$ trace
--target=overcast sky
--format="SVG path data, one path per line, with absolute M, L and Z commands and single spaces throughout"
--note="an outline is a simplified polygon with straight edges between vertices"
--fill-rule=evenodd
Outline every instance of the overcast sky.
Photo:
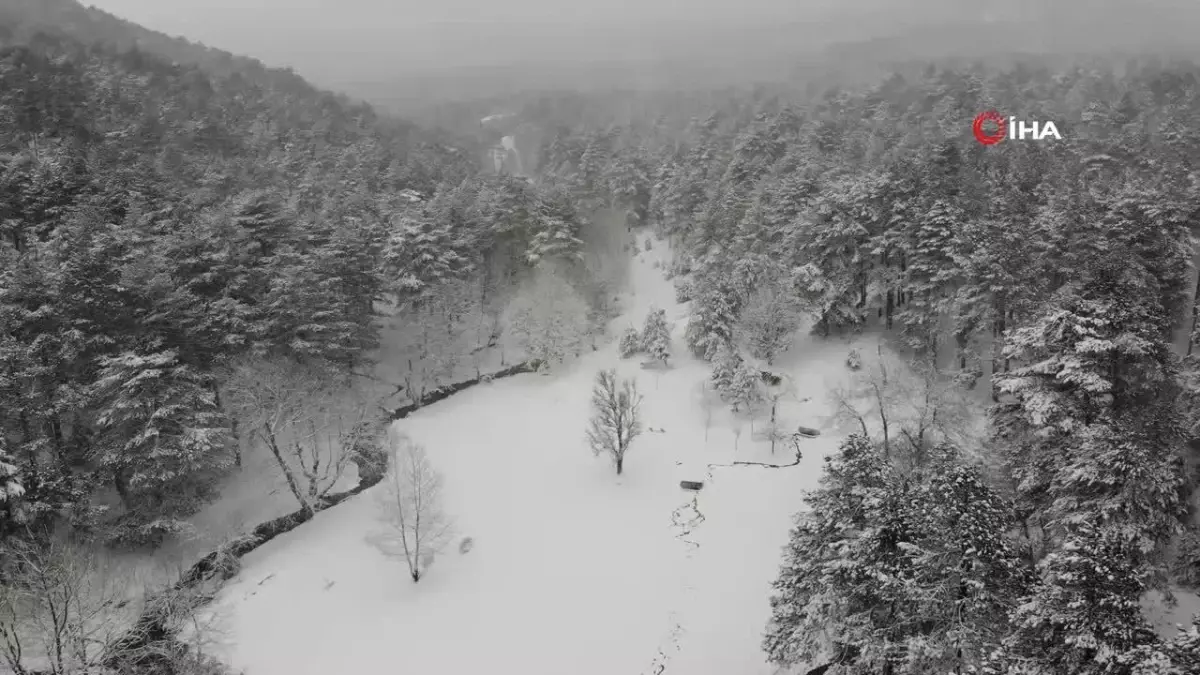
M 714 28 L 732 23 L 768 23 L 785 18 L 795 18 L 839 0 L 82 0 L 104 10 L 156 30 L 261 59 L 271 65 L 289 65 L 317 80 L 344 80 L 357 74 L 367 80 L 387 72 L 422 70 L 436 66 L 479 65 L 493 60 L 510 61 L 526 58 L 595 58 L 620 52 L 630 32 L 673 28 L 681 34 L 700 23 Z
M 822 40 L 868 37 L 871 31 L 891 32 L 902 24 L 949 20 L 953 15 L 981 17 L 987 10 L 1009 20 L 1026 15 L 1038 24 L 1050 19 L 1068 26 L 1109 16 L 1116 34 L 1132 33 L 1131 21 L 1157 18 L 1162 25 L 1148 34 L 1168 28 L 1191 35 L 1200 23 L 1200 0 L 1010 0 L 997 4 L 990 0 L 81 0 L 149 28 L 257 58 L 273 66 L 290 66 L 318 83 L 335 87 L 392 80 L 398 77 L 469 66 L 529 64 L 564 66 L 587 63 L 685 57 L 718 63 L 764 51 L 772 55 L 792 51 L 794 46 Z M 843 15 L 836 25 L 823 24 L 807 33 L 789 22 L 826 16 L 833 10 Z M 1192 21 L 1164 17 L 1165 5 L 1189 6 Z M 1102 43 L 1112 37 L 1100 30 L 1079 29 Z M 764 26 L 762 31 L 737 33 L 733 25 Z

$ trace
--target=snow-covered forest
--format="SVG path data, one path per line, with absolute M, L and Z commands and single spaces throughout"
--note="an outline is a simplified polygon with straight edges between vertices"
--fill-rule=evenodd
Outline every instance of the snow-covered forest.
M 505 118 L 505 141 L 528 177 L 495 170 L 485 132 L 417 126 L 258 62 L 161 35 L 70 0 L 0 0 L 0 670 L 20 675 L 298 675 L 345 672 L 781 675 L 785 674 L 1200 675 L 1200 479 L 1200 291 L 1195 234 L 1200 224 L 1200 61 L 1163 57 L 1086 55 L 899 64 L 870 82 L 785 82 L 701 92 L 536 92 L 442 105 L 447 118 Z M 1055 122 L 1063 139 L 982 146 L 971 134 L 971 119 L 988 109 Z

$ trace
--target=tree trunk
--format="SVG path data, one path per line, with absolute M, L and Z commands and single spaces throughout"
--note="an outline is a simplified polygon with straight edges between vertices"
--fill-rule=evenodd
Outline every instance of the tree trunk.
M 623 457 L 616 457 L 616 471 L 617 475 L 621 475 L 623 471 Z
M 114 486 L 124 506 L 128 507 L 130 498 L 129 491 L 128 480 L 125 469 L 118 469 L 115 473 L 113 479 Z
M 305 498 L 291 470 L 288 466 L 277 444 L 274 434 L 267 429 L 263 435 L 284 476 L 289 488 L 300 504 L 302 510 L 311 515 L 313 512 L 313 507 Z
M 241 442 L 239 430 L 239 421 L 236 416 L 231 414 L 229 415 L 230 429 L 232 440 L 235 467 L 241 470 L 243 460 L 242 455 Z M 214 396 L 214 403 L 218 409 L 224 410 L 221 399 L 219 386 L 214 382 L 212 389 Z

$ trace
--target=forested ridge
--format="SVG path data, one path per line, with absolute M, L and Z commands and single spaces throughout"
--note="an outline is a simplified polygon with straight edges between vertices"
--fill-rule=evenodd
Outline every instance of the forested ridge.
M 1197 417 L 1192 235 L 1200 218 L 1200 191 L 1194 161 L 1200 142 L 1200 71 L 1190 62 L 1026 59 L 1006 66 L 954 65 L 904 69 L 868 88 L 834 88 L 812 98 L 764 89 L 691 103 L 691 122 L 680 125 L 680 102 L 663 96 L 659 116 L 631 114 L 614 104 L 608 123 L 564 126 L 544 151 L 540 165 L 584 200 L 619 197 L 637 221 L 646 221 L 675 244 L 678 296 L 692 301 L 687 340 L 696 355 L 713 361 L 717 387 L 745 357 L 771 361 L 803 325 L 827 336 L 884 329 L 920 378 L 914 386 L 883 364 L 863 369 L 860 392 L 876 405 L 851 416 L 863 429 L 828 460 L 822 487 L 811 496 L 812 515 L 799 519 L 779 577 L 764 649 L 778 665 L 834 663 L 830 673 L 1200 673 L 1195 629 L 1165 643 L 1150 630 L 1137 604 L 1146 590 L 1173 583 L 1195 588 L 1200 557 L 1195 520 Z M 982 146 L 970 135 L 971 119 L 990 108 L 1023 120 L 1054 120 L 1064 140 Z M 991 402 L 986 437 L 970 440 L 952 432 L 950 399 L 966 399 L 974 389 Z M 915 419 L 898 419 L 901 408 L 917 410 Z
M 370 107 L 317 90 L 287 71 L 269 71 L 246 59 L 192 59 L 188 66 L 128 44 L 146 42 L 142 31 L 114 42 L 112 29 L 81 40 L 78 20 L 64 31 L 38 30 L 19 5 L 7 6 L 0 57 L 0 237 L 1 443 L 5 489 L 3 528 L 7 534 L 42 531 L 67 517 L 76 528 L 99 529 L 108 540 L 130 543 L 157 542 L 214 495 L 220 477 L 237 466 L 253 404 L 231 383 L 239 374 L 260 381 L 262 364 L 293 363 L 316 389 L 351 386 L 347 379 L 370 373 L 381 313 L 403 313 L 428 300 L 442 281 L 491 278 L 492 295 L 502 299 L 504 285 L 548 257 L 569 257 L 579 221 L 570 202 L 518 179 L 477 176 L 475 149 L 452 146 L 407 124 L 377 116 Z M 334 432 L 344 446 L 359 450 L 366 429 Z M 374 423 L 375 407 L 363 401 L 350 428 Z M 119 507 L 98 509 L 94 496 L 115 488 Z M 33 4 L 36 9 L 65 8 L 77 16 L 94 16 L 73 3 Z
M 541 137 L 537 180 L 478 174 L 481 147 L 378 115 L 370 106 L 315 89 L 293 73 L 150 32 L 69 0 L 0 0 L 0 577 L 29 583 L 0 593 L 0 655 L 18 672 L 84 672 L 97 664 L 95 640 L 60 627 L 45 639 L 48 663 L 22 664 L 21 622 L 61 617 L 53 607 L 63 584 L 39 574 L 38 562 L 71 558 L 52 533 L 70 532 L 93 545 L 153 546 L 178 533 L 240 467 L 242 447 L 270 450 L 302 512 L 320 510 L 348 464 L 377 471 L 385 440 L 374 403 L 365 393 L 388 316 L 417 336 L 420 354 L 403 382 L 382 383 L 417 400 L 505 329 L 540 363 L 565 362 L 609 316 L 619 269 L 597 251 L 633 229 L 651 229 L 671 242 L 677 298 L 691 304 L 686 345 L 713 366 L 712 384 L 735 408 L 755 404 L 760 376 L 803 329 L 830 338 L 872 331 L 886 334 L 900 361 L 848 353 L 856 388 L 839 401 L 838 416 L 857 429 L 830 458 L 784 553 L 763 646 L 770 662 L 789 668 L 830 664 L 827 673 L 1200 674 L 1200 629 L 1156 636 L 1138 606 L 1147 590 L 1200 587 L 1197 505 L 1200 387 L 1193 235 L 1200 220 L 1200 68 L 1187 61 L 1018 59 L 999 65 L 908 66 L 866 88 L 775 87 L 698 93 L 537 95 L 517 117 Z M 970 120 L 988 108 L 1022 119 L 1054 120 L 1064 139 L 981 147 L 970 135 Z M 659 309 L 621 347 L 667 361 L 671 331 Z M 969 397 L 988 405 L 986 433 L 970 433 Z M 113 601 L 81 621 L 112 620 Z

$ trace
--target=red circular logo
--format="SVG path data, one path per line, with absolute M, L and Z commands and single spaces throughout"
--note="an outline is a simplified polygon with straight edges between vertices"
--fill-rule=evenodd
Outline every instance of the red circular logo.
M 978 142 L 986 146 L 996 144 L 1003 140 L 1007 135 L 1007 123 L 1004 117 L 994 110 L 982 113 L 975 117 L 973 124 L 973 132 Z M 985 130 L 984 126 L 986 122 L 991 122 L 995 124 L 996 130 L 990 133 Z

